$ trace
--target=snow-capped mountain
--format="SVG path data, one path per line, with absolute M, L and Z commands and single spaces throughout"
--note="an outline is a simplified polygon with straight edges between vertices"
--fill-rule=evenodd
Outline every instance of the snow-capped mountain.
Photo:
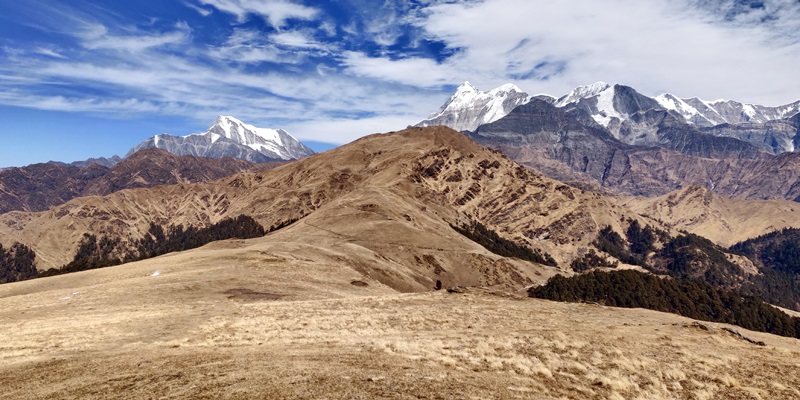
M 723 124 L 762 123 L 790 117 L 800 112 L 800 101 L 776 107 L 771 107 L 745 103 L 729 100 L 706 101 L 695 97 L 687 99 L 682 99 L 670 94 L 663 94 L 654 98 L 665 108 L 676 111 L 682 115 L 689 123 L 704 127 L 708 127 Z
M 597 82 L 591 85 L 580 86 L 556 101 L 555 106 L 561 108 L 569 108 L 573 107 L 582 109 L 588 113 L 595 122 L 609 129 L 615 134 L 620 124 L 629 119 L 631 115 L 641 111 L 658 107 L 657 102 L 650 98 L 642 95 L 631 88 L 623 85 L 612 85 L 602 82 Z
M 453 95 L 438 111 L 414 126 L 423 127 L 438 125 L 444 125 L 459 131 L 474 130 L 480 125 L 493 122 L 505 116 L 516 107 L 529 101 L 530 96 L 511 83 L 489 91 L 481 91 L 466 81 L 465 83 L 458 87 Z
M 557 107 L 563 107 L 569 104 L 576 103 L 583 99 L 587 99 L 604 94 L 608 96 L 609 93 L 614 94 L 608 90 L 613 88 L 612 86 L 604 82 L 599 81 L 590 85 L 585 85 L 579 86 L 571 91 L 570 93 L 556 100 L 554 104 Z
M 206 132 L 181 136 L 166 134 L 155 135 L 140 144 L 130 151 L 128 156 L 144 148 L 159 148 L 176 155 L 190 155 L 214 158 L 231 157 L 254 162 L 261 162 L 298 159 L 314 154 L 312 150 L 301 143 L 287 132 L 281 129 L 259 128 L 245 123 L 233 117 L 227 116 L 219 116 Z
M 680 98 L 671 94 L 662 94 L 653 98 L 641 94 L 631 87 L 601 82 L 577 87 L 564 96 L 557 98 L 545 95 L 529 96 L 513 85 L 507 84 L 487 92 L 480 91 L 467 82 L 459 87 L 455 94 L 435 113 L 415 126 L 445 125 L 460 131 L 474 131 L 479 127 L 506 117 L 513 109 L 534 99 L 538 99 L 569 112 L 584 125 L 605 129 L 611 136 L 629 145 L 655 146 L 673 148 L 686 134 L 734 138 L 752 144 L 761 150 L 776 154 L 795 151 L 800 141 L 799 120 L 792 117 L 800 113 L 800 101 L 777 107 L 769 107 L 726 100 L 708 101 L 697 98 Z

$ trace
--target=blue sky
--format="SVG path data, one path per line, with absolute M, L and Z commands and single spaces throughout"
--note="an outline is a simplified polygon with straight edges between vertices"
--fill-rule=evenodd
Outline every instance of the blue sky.
M 231 115 L 257 126 L 284 129 L 320 150 L 368 134 L 402 129 L 436 111 L 458 85 L 467 80 L 485 91 L 510 81 L 530 93 L 565 94 L 575 86 L 599 81 L 628 84 L 648 96 L 668 92 L 684 97 L 723 98 L 774 106 L 800 99 L 800 3 L 796 0 L 755 1 L 701 0 L 424 0 L 410 1 L 388 0 L 150 0 L 128 1 L 104 0 L 0 0 L 0 168 L 53 160 L 70 161 L 124 153 L 155 133 L 187 134 L 204 131 L 218 115 Z

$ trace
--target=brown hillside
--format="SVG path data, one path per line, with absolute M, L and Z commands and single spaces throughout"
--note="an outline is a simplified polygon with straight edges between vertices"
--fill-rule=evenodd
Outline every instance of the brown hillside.
M 672 227 L 700 235 L 726 247 L 741 241 L 785 228 L 800 228 L 800 203 L 780 200 L 772 200 L 766 201 L 729 199 L 713 193 L 704 187 L 692 186 L 655 198 L 636 197 L 623 200 L 623 204 L 632 211 L 660 221 Z
M 71 259 L 84 232 L 133 238 L 140 237 L 151 220 L 160 224 L 206 225 L 228 217 L 247 213 L 266 227 L 305 216 L 303 220 L 291 228 L 300 242 L 318 246 L 316 237 L 325 234 L 333 247 L 348 255 L 347 246 L 359 246 L 373 253 L 373 259 L 385 259 L 416 271 L 397 281 L 406 290 L 428 290 L 436 278 L 466 283 L 505 284 L 520 287 L 539 277 L 535 271 L 501 261 L 449 227 L 475 219 L 508 238 L 548 252 L 564 266 L 595 238 L 598 228 L 610 224 L 618 229 L 623 219 L 634 216 L 598 194 L 586 193 L 531 172 L 496 152 L 489 151 L 450 129 L 437 127 L 366 137 L 349 145 L 265 172 L 243 173 L 207 184 L 187 184 L 121 191 L 108 196 L 79 198 L 43 213 L 10 213 L 0 217 L 0 235 L 4 242 L 19 241 L 32 247 L 38 255 L 40 269 L 61 266 Z M 482 253 L 465 265 L 464 254 Z
M 126 265 L 0 286 L 0 362 L 1 399 L 302 398 L 405 398 L 670 399 L 797 399 L 800 393 L 799 341 L 712 323 L 700 323 L 678 316 L 637 309 L 614 309 L 594 305 L 557 303 L 470 290 L 465 294 L 432 293 L 400 294 L 348 266 L 349 262 L 320 262 L 318 250 L 290 245 L 257 239 L 226 242 Z M 762 348 L 734 336 L 721 328 L 733 329 L 750 339 L 767 343 Z
M 12 211 L 43 211 L 64 203 L 74 198 L 93 195 L 105 195 L 124 189 L 149 187 L 160 185 L 196 182 L 206 182 L 222 178 L 238 172 L 264 167 L 247 162 L 230 158 L 217 159 L 189 156 L 176 156 L 162 150 L 154 149 L 146 149 L 132 155 L 111 168 L 94 163 L 81 168 L 75 166 L 55 163 L 35 164 L 19 168 L 10 168 L 0 171 L 0 214 Z
M 564 267 L 608 223 L 620 231 L 624 218 L 640 218 L 615 200 L 575 189 L 534 173 L 446 128 L 426 128 L 366 137 L 351 144 L 267 171 L 242 173 L 210 183 L 173 185 L 120 191 L 104 197 L 83 197 L 41 213 L 14 212 L 0 216 L 0 237 L 32 245 L 44 265 L 67 262 L 83 232 L 138 237 L 150 222 L 202 225 L 240 214 L 250 215 L 266 226 L 301 217 L 296 223 L 257 239 L 218 241 L 195 249 L 112 267 L 0 285 L 0 386 L 0 399 L 299 398 L 361 399 L 383 398 L 700 399 L 723 398 L 796 399 L 800 394 L 799 341 L 640 309 L 615 309 L 586 304 L 565 304 L 518 297 L 507 293 L 567 271 L 495 255 L 453 230 L 450 225 L 476 219 L 512 240 L 550 251 Z M 436 279 L 446 286 L 479 286 L 458 294 L 432 290 Z M 758 347 L 742 337 L 766 343 Z

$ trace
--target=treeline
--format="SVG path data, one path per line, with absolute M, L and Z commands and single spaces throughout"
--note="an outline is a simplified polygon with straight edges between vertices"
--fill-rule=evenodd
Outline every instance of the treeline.
M 476 221 L 472 221 L 459 227 L 451 224 L 452 228 L 466 237 L 482 246 L 491 252 L 506 257 L 511 257 L 551 266 L 557 266 L 557 262 L 553 259 L 551 255 L 538 249 L 533 249 L 503 238 L 496 233 L 480 223 Z
M 546 285 L 529 289 L 529 296 L 548 300 L 574 302 L 594 302 L 613 307 L 641 308 L 674 313 L 694 319 L 738 325 L 747 329 L 791 337 L 800 338 L 800 318 L 793 318 L 773 307 L 754 297 L 742 296 L 731 291 L 723 290 L 701 281 L 682 279 L 662 278 L 652 275 L 631 270 L 606 272 L 594 271 L 589 273 L 568 278 L 558 275 L 550 279 Z
M 146 259 L 173 252 L 187 250 L 199 247 L 214 241 L 237 238 L 244 239 L 259 237 L 263 236 L 267 233 L 264 228 L 249 216 L 243 215 L 234 218 L 227 218 L 205 228 L 197 228 L 190 226 L 185 228 L 181 225 L 171 225 L 165 230 L 155 223 L 151 223 L 147 232 L 141 239 L 136 240 L 132 243 L 123 242 L 118 238 L 113 239 L 106 237 L 98 239 L 95 235 L 84 234 L 74 258 L 71 262 L 59 269 L 52 268 L 41 273 L 40 276 L 49 276 L 100 268 Z
M 745 293 L 755 295 L 775 304 L 796 310 L 800 309 L 800 229 L 787 228 L 760 236 L 731 246 L 730 251 L 748 258 L 759 268 L 761 274 L 752 278 L 741 290 Z
M 624 237 L 615 232 L 609 225 L 599 231 L 597 239 L 592 243 L 595 247 L 625 263 L 641 266 L 655 274 L 665 274 L 675 278 L 700 280 L 727 289 L 741 288 L 744 283 L 750 282 L 754 294 L 759 284 L 738 266 L 729 260 L 725 249 L 700 236 L 684 232 L 684 233 L 671 238 L 666 232 L 647 226 L 642 227 L 636 220 L 628 220 L 629 224 Z M 601 257 L 584 256 L 574 262 L 578 268 L 576 273 L 595 267 L 606 267 L 608 263 Z
M 581 257 L 574 259 L 571 264 L 571 268 L 576 272 L 583 272 L 595 268 L 615 268 L 619 265 L 617 261 L 611 262 L 607 261 L 606 258 L 599 255 L 591 248 L 588 252 Z
M 766 234 L 731 246 L 730 251 L 747 257 L 760 267 L 765 267 L 782 272 L 795 275 L 800 275 L 800 229 L 788 228 L 781 230 Z
M 35 264 L 35 252 L 23 244 L 16 243 L 9 248 L 4 248 L 0 243 L 0 283 L 7 283 L 30 279 L 37 277 L 37 270 Z
M 665 242 L 669 240 L 669 235 L 665 232 L 647 225 L 643 228 L 637 220 L 629 219 L 627 221 L 629 225 L 625 233 L 627 238 L 624 238 L 613 230 L 611 226 L 607 226 L 600 230 L 597 239 L 592 243 L 596 248 L 616 258 L 623 263 L 642 266 L 646 266 L 648 255 L 656 250 L 658 241 Z
M 769 303 L 800 311 L 800 229 L 785 229 L 737 244 L 728 249 L 723 248 L 703 237 L 685 232 L 675 237 L 670 237 L 666 232 L 647 226 L 642 227 L 636 220 L 628 220 L 629 225 L 624 236 L 617 233 L 609 225 L 600 230 L 593 244 L 596 248 L 616 258 L 622 262 L 641 266 L 653 273 L 668 275 L 674 278 L 702 281 L 723 289 L 734 290 L 744 296 L 756 296 Z M 572 261 L 573 270 L 581 272 L 598 267 L 614 267 L 604 257 L 589 253 Z M 730 260 L 728 252 L 742 255 L 752 260 L 759 269 L 760 274 L 750 275 Z
M 699 279 L 711 284 L 730 288 L 737 285 L 745 275 L 742 269 L 728 259 L 722 248 L 707 239 L 697 235 L 685 233 L 672 239 L 656 254 L 653 266 L 646 266 L 654 272 L 667 272 L 671 277 L 686 279 Z

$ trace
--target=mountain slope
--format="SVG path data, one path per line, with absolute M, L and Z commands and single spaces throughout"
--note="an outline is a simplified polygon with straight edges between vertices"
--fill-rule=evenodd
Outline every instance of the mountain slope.
M 442 125 L 447 126 L 458 131 L 473 130 L 482 124 L 493 122 L 503 117 L 516 107 L 529 101 L 529 96 L 514 85 L 507 84 L 486 92 L 479 90 L 466 81 L 456 91 L 453 95 L 438 111 L 414 126 L 423 127 Z
M 19 168 L 11 168 L 0 171 L 0 214 L 11 211 L 43 211 L 64 203 L 76 197 L 95 195 L 105 195 L 122 189 L 146 187 L 184 182 L 204 182 L 224 177 L 234 173 L 254 168 L 253 164 L 244 161 L 227 158 L 216 160 L 187 156 L 181 157 L 175 156 L 162 150 L 148 149 L 131 155 L 111 168 L 95 164 L 82 168 L 75 166 L 55 163 L 35 164 Z
M 621 220 L 639 217 L 615 206 L 612 201 L 556 182 L 531 172 L 499 154 L 488 150 L 447 128 L 417 128 L 393 134 L 369 136 L 348 145 L 264 172 L 239 174 L 213 183 L 178 185 L 120 191 L 105 197 L 83 197 L 42 213 L 10 213 L 0 216 L 0 240 L 32 244 L 41 270 L 70 262 L 83 232 L 133 239 L 141 237 L 152 221 L 163 226 L 179 224 L 201 227 L 228 217 L 247 214 L 266 227 L 300 219 L 285 232 L 299 232 L 295 240 L 315 248 L 327 242 L 337 255 L 351 254 L 355 248 L 370 256 L 351 263 L 380 271 L 388 264 L 400 274 L 383 278 L 385 284 L 405 290 L 430 289 L 435 281 L 508 285 L 516 288 L 557 270 L 492 255 L 450 227 L 476 220 L 508 239 L 551 254 L 560 264 L 568 263 L 582 247 L 589 244 L 603 225 L 620 226 Z
M 800 396 L 797 340 L 640 309 L 623 309 L 518 298 L 483 290 L 470 290 L 463 294 L 433 293 L 399 294 L 373 280 L 367 280 L 342 263 L 309 262 L 285 252 L 265 251 L 253 242 L 233 242 L 124 266 L 0 286 L 0 333 L 7 343 L 0 349 L 0 379 L 5 397 L 33 399 L 62 398 L 142 399 L 195 397 L 202 398 L 467 398 L 471 396 L 496 399 L 625 398 L 669 399 L 684 398 L 751 398 L 790 399 Z M 47 385 L 19 384 L 30 380 L 32 371 Z M 741 338 L 765 342 L 768 346 L 756 346 Z M 367 286 L 350 284 L 360 278 Z
M 281 129 L 276 130 L 256 127 L 242 122 L 230 116 L 219 116 L 205 133 L 180 136 L 165 134 L 156 135 L 133 148 L 128 154 L 132 154 L 142 149 L 155 148 L 163 149 L 175 155 L 189 155 L 216 158 L 231 157 L 257 163 L 272 161 L 299 159 L 315 153 L 298 141 L 287 132 Z
M 705 188 L 697 186 L 690 186 L 660 197 L 650 198 L 641 197 L 624 199 L 623 204 L 633 211 L 660 221 L 679 230 L 684 230 L 705 237 L 724 247 L 728 247 L 738 242 L 788 227 L 800 228 L 800 203 L 774 200 L 772 201 L 734 200 L 717 195 Z
M 616 139 L 610 131 L 598 124 L 586 123 L 588 115 L 586 110 L 566 107 L 558 108 L 546 102 L 534 100 L 515 109 L 505 117 L 493 123 L 480 126 L 476 131 L 464 133 L 481 144 L 500 150 L 516 161 L 536 169 L 555 179 L 586 187 L 600 186 L 631 195 L 656 196 L 663 195 L 684 186 L 697 185 L 706 187 L 723 196 L 747 199 L 794 199 L 800 196 L 800 153 L 786 153 L 776 156 L 768 154 L 745 142 L 731 138 L 711 136 L 685 124 L 676 126 L 669 122 L 670 115 L 660 111 L 647 111 L 662 115 L 647 117 L 653 120 L 660 118 L 654 140 L 663 142 L 660 147 L 626 144 Z M 638 121 L 635 114 L 631 120 Z

